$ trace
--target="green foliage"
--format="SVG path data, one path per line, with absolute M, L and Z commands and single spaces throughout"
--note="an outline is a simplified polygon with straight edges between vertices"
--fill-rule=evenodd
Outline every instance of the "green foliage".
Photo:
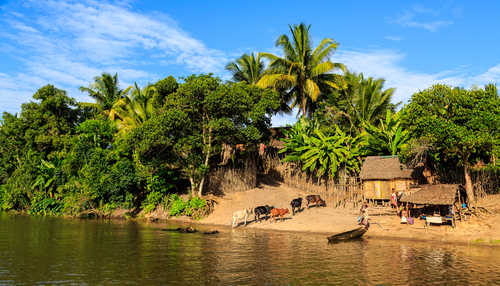
M 175 188 L 175 183 L 179 180 L 175 171 L 165 169 L 158 173 L 161 175 L 154 175 L 148 178 L 146 186 L 148 193 L 146 198 L 143 202 L 141 206 L 146 213 L 148 213 L 155 210 L 157 206 L 164 202 L 168 203 L 164 206 L 167 208 L 170 194 L 167 194 Z
M 169 215 L 173 216 L 177 216 L 182 214 L 186 207 L 186 202 L 180 197 L 176 195 L 174 195 L 171 199 L 171 201 L 169 211 Z
M 177 89 L 179 85 L 173 76 L 169 76 L 155 83 L 154 85 L 158 93 L 158 101 L 162 103 L 165 101 L 165 98 L 174 93 Z
M 336 126 L 335 131 L 327 135 L 307 119 L 301 119 L 290 131 L 286 132 L 287 138 L 284 139 L 285 147 L 279 153 L 286 153 L 285 161 L 292 162 L 298 162 L 304 171 L 307 170 L 319 178 L 321 178 L 326 175 L 330 178 L 335 178 L 340 169 L 344 170 L 346 174 L 355 174 L 359 172 L 361 149 L 363 144 L 359 137 L 354 138 L 346 134 Z
M 272 114 L 298 106 L 303 116 L 312 116 L 314 120 L 300 119 L 286 134 L 284 153 L 286 161 L 296 162 L 302 169 L 319 178 L 337 178 L 342 175 L 358 173 L 362 155 L 397 154 L 406 160 L 463 166 L 467 175 L 467 168 L 486 166 L 499 171 L 500 139 L 500 100 L 495 85 L 468 90 L 438 85 L 414 94 L 401 113 L 393 114 L 397 105 L 390 103 L 395 89 L 384 87 L 384 80 L 347 72 L 343 65 L 329 60 L 339 44 L 327 37 L 314 48 L 307 24 L 290 25 L 290 35 L 280 35 L 275 45 L 282 50 L 282 56 L 265 53 L 244 55 L 226 67 L 232 74 L 234 82 L 225 82 L 211 75 L 190 75 L 179 84 L 172 75 L 142 88 L 135 84 L 125 90 L 120 89 L 117 75 L 101 74 L 88 86 L 80 88 L 97 102 L 93 103 L 78 102 L 53 85 L 42 86 L 33 96 L 33 100 L 22 105 L 20 114 L 3 113 L 0 123 L 0 210 L 18 210 L 38 215 L 78 214 L 89 212 L 109 213 L 119 207 L 130 209 L 142 207 L 148 213 L 161 204 L 171 215 L 189 215 L 196 219 L 206 214 L 208 207 L 201 197 L 206 176 L 218 163 L 224 147 L 242 144 L 250 153 L 269 139 Z M 187 202 L 176 194 L 185 191 L 190 184 L 191 196 Z M 467 191 L 471 189 L 470 179 L 466 175 Z M 266 70 L 262 58 L 270 60 Z
M 254 53 L 249 54 L 244 54 L 234 62 L 227 64 L 225 69 L 232 73 L 234 81 L 239 82 L 245 82 L 254 85 L 260 80 L 264 73 L 265 69 L 263 61 L 261 59 L 261 54 L 254 55 Z
M 102 75 L 94 78 L 94 82 L 88 87 L 80 87 L 80 90 L 87 93 L 92 98 L 97 102 L 95 103 L 81 103 L 81 105 L 90 107 L 98 111 L 107 116 L 109 112 L 115 103 L 122 97 L 123 91 L 119 87 L 118 77 L 116 73 L 113 77 L 111 74 L 106 73 L 102 73 Z
M 346 72 L 345 77 L 346 86 L 342 89 L 336 90 L 329 94 L 325 101 L 318 104 L 319 106 L 314 115 L 316 119 L 323 125 L 339 125 L 341 129 L 353 135 L 359 135 L 363 132 L 367 123 L 377 127 L 380 120 L 384 120 L 388 111 L 394 112 L 396 105 L 390 103 L 395 90 L 393 88 L 383 89 L 384 83 L 384 79 L 374 79 L 370 77 L 366 78 L 361 74 Z
M 410 132 L 410 136 L 418 140 L 424 140 L 428 143 L 426 152 L 418 149 L 409 151 L 407 157 L 414 162 L 414 158 L 435 158 L 438 163 L 442 165 L 446 164 L 464 166 L 465 187 L 470 204 L 474 205 L 475 197 L 469 170 L 474 164 L 480 162 L 496 166 L 500 141 L 500 99 L 495 85 L 488 85 L 483 89 L 476 88 L 469 90 L 458 88 L 452 88 L 445 85 L 436 85 L 428 89 L 414 94 L 409 103 L 403 110 L 403 119 Z M 429 156 L 421 157 L 421 153 L 434 153 Z M 430 163 L 424 160 L 424 164 L 428 165 Z
M 162 202 L 164 196 L 161 192 L 155 191 L 149 193 L 144 201 L 143 201 L 141 206 L 143 210 L 147 213 L 154 211 L 158 205 Z
M 161 166 L 165 167 L 176 168 L 182 171 L 183 177 L 190 180 L 193 195 L 201 195 L 204 178 L 210 168 L 210 157 L 217 155 L 221 150 L 223 144 L 251 144 L 255 146 L 266 138 L 270 124 L 270 116 L 279 106 L 279 99 L 277 94 L 270 90 L 265 90 L 242 83 L 232 83 L 224 84 L 217 78 L 207 75 L 194 75 L 185 79 L 185 83 L 181 84 L 175 93 L 167 98 L 164 109 L 131 133 L 129 140 L 140 163 L 156 168 Z
M 276 46 L 281 48 L 284 56 L 282 57 L 268 53 L 261 53 L 261 56 L 270 60 L 269 69 L 256 84 L 261 87 L 270 87 L 281 91 L 283 96 L 284 102 L 291 103 L 291 107 L 300 106 L 300 111 L 303 116 L 314 113 L 315 103 L 333 89 L 339 89 L 344 85 L 342 76 L 333 72 L 337 70 L 344 71 L 345 69 L 343 64 L 330 62 L 329 58 L 334 52 L 338 45 L 333 39 L 327 38 L 323 39 L 317 47 L 313 49 L 311 38 L 309 32 L 310 27 L 302 23 L 298 25 L 289 26 L 291 38 L 286 35 L 281 35 L 276 42 Z
M 52 216 L 60 214 L 63 208 L 62 202 L 51 197 L 47 197 L 46 193 L 42 192 L 35 192 L 31 199 L 31 205 L 28 211 L 29 214 L 36 215 L 41 215 L 43 216 L 50 215 Z
M 385 121 L 380 120 L 379 127 L 374 126 L 369 123 L 364 124 L 366 135 L 367 144 L 364 153 L 368 155 L 397 155 L 407 147 L 410 137 L 408 131 L 403 129 L 400 119 L 399 113 L 393 114 L 388 110 L 387 112 Z
M 110 111 L 109 116 L 111 120 L 115 121 L 121 134 L 124 134 L 129 131 L 140 126 L 149 119 L 152 118 L 163 104 L 162 99 L 163 99 L 154 85 L 149 85 L 142 89 L 136 84 L 128 88 L 123 92 L 124 96 L 114 104 Z
M 500 143 L 500 99 L 495 86 L 489 84 L 483 89 L 477 89 L 467 90 L 459 88 L 453 88 L 443 85 L 437 85 L 413 95 L 409 103 L 403 110 L 402 120 L 407 127 L 412 138 L 424 138 L 438 155 L 433 157 L 446 161 L 454 161 L 461 165 L 472 165 L 480 160 L 487 163 L 495 161 L 498 156 L 497 150 Z

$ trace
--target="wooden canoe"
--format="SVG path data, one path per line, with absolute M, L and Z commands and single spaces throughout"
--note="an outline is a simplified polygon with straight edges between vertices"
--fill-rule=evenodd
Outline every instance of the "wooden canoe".
M 367 228 L 363 227 L 359 227 L 357 228 L 352 230 L 337 234 L 328 237 L 328 241 L 331 243 L 339 242 L 352 239 L 359 238 L 367 232 Z

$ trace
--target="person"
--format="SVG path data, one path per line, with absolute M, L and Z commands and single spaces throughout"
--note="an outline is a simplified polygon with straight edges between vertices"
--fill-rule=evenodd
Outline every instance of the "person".
M 398 208 L 398 216 L 401 217 L 403 212 L 404 208 L 403 204 L 401 203 Z
M 368 204 L 365 203 L 361 208 L 360 211 L 360 215 L 358 218 L 359 225 L 362 225 L 366 227 L 367 228 L 369 227 L 368 216 Z
M 401 224 L 406 224 L 407 222 L 408 212 L 407 208 L 403 209 L 402 208 L 401 215 Z
M 407 222 L 409 225 L 413 225 L 414 224 L 414 220 L 412 216 L 411 217 L 410 208 L 412 208 L 413 207 L 411 204 L 409 209 L 408 207 L 407 212 Z
M 394 188 L 392 188 L 391 201 L 392 207 L 396 209 L 397 209 L 397 195 Z

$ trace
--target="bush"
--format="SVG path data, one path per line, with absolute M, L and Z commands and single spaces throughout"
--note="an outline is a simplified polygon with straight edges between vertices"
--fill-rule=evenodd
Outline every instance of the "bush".
M 164 195 L 160 192 L 156 191 L 152 191 L 154 192 L 149 193 L 146 198 L 141 205 L 141 206 L 146 213 L 147 213 L 151 212 L 155 210 L 157 205 L 159 205 L 163 200 Z
M 171 196 L 171 203 L 169 213 L 169 215 L 173 216 L 177 216 L 182 214 L 186 207 L 186 202 L 179 196 L 175 194 Z
M 49 197 L 47 197 L 45 193 L 39 192 L 35 192 L 31 200 L 31 205 L 28 213 L 32 215 L 42 215 L 44 216 L 49 215 L 53 216 L 54 215 L 59 215 L 63 209 L 63 205 L 61 202 Z

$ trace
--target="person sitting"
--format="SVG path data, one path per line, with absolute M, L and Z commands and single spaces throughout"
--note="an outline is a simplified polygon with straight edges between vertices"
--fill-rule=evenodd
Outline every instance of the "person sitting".
M 401 215 L 401 224 L 406 224 L 407 222 L 407 218 L 408 214 L 407 209 L 403 209 L 405 210 L 402 210 Z
M 367 216 L 368 208 L 368 203 L 367 205 L 366 203 L 361 206 L 360 211 L 358 218 L 358 223 L 361 223 L 363 218 L 363 217 Z
M 359 225 L 362 225 L 367 228 L 369 227 L 368 207 L 368 206 L 369 205 L 365 204 L 361 207 L 360 211 L 360 215 L 358 218 Z

